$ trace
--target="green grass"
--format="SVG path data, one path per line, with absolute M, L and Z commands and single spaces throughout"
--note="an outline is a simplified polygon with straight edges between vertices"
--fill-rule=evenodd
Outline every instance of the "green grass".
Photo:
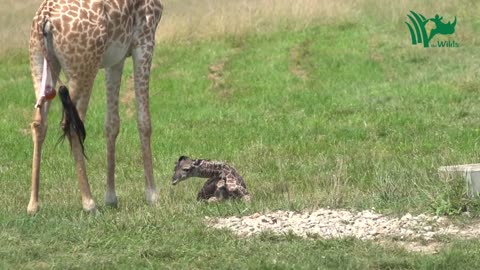
M 53 268 L 136 268 L 309 269 L 479 269 L 480 241 L 448 240 L 446 248 L 436 255 L 413 254 L 399 248 L 351 239 L 337 240 L 305 240 L 291 235 L 279 236 L 265 234 L 249 239 L 240 239 L 225 231 L 215 231 L 204 226 L 204 216 L 242 215 L 279 209 L 302 209 L 325 206 L 358 209 L 372 208 L 394 215 L 406 212 L 428 213 L 457 207 L 462 192 L 453 191 L 437 177 L 437 168 L 442 165 L 478 162 L 479 115 L 478 40 L 473 33 L 478 33 L 480 22 L 476 17 L 463 15 L 463 27 L 455 37 L 462 47 L 454 49 L 424 49 L 411 46 L 406 26 L 401 22 L 387 26 L 370 19 L 341 23 L 312 25 L 302 30 L 291 31 L 287 26 L 272 32 L 217 38 L 213 40 L 158 44 L 151 81 L 151 106 L 154 132 L 153 140 L 155 175 L 161 198 L 158 208 L 146 206 L 143 199 L 143 168 L 140 156 L 133 101 L 121 107 L 121 133 L 118 140 L 117 186 L 120 203 L 118 210 L 104 207 L 103 198 L 106 166 L 103 127 L 105 97 L 102 72 L 96 83 L 86 122 L 87 135 L 88 175 L 100 212 L 96 217 L 82 213 L 76 179 L 68 144 L 56 144 L 60 135 L 60 103 L 56 99 L 49 116 L 49 130 L 43 153 L 41 188 L 42 211 L 32 217 L 25 214 L 29 197 L 32 144 L 29 131 L 34 101 L 27 57 L 25 50 L 2 56 L 0 68 L 0 148 L 0 268 L 10 269 Z M 169 185 L 174 161 L 181 155 L 230 161 L 245 178 L 253 197 L 253 204 L 232 203 L 208 205 L 195 202 L 195 194 L 203 183 L 199 180 L 188 181 L 174 187 Z M 210 65 L 222 66 L 216 86 L 208 79 Z M 126 68 L 121 94 L 123 98 L 129 90 L 127 81 L 132 72 L 130 62 Z

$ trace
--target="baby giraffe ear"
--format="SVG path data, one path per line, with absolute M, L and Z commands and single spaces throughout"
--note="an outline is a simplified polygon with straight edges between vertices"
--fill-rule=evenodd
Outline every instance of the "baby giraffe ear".
M 186 156 L 180 156 L 179 160 L 177 161 L 179 162 L 183 160 L 190 159 Z

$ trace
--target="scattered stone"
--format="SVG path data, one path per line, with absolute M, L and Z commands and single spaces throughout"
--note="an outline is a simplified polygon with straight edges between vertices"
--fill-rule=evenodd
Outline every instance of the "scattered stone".
M 252 215 L 251 218 L 256 218 L 260 217 L 260 213 L 256 213 Z
M 412 219 L 412 215 L 409 213 L 408 213 L 402 217 L 401 220 L 404 221 L 408 221 Z
M 208 224 L 215 228 L 226 228 L 241 236 L 251 236 L 266 231 L 270 231 L 277 234 L 293 233 L 305 237 L 335 238 L 354 237 L 365 240 L 401 239 L 405 241 L 415 241 L 422 240 L 431 241 L 438 235 L 450 235 L 460 237 L 473 237 L 480 234 L 480 225 L 474 224 L 465 228 L 452 225 L 446 217 L 431 216 L 423 214 L 415 216 L 408 213 L 399 218 L 386 216 L 376 213 L 372 209 L 359 212 L 352 212 L 344 210 L 324 209 L 318 209 L 313 211 L 306 211 L 302 213 L 287 211 L 278 211 L 267 214 L 255 213 L 249 216 L 221 218 L 207 218 Z M 416 243 L 414 249 L 423 250 Z M 439 245 L 430 244 L 426 246 L 435 246 L 436 251 Z

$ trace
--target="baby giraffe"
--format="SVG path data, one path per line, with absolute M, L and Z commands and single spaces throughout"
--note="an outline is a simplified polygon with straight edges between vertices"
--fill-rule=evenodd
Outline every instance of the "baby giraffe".
M 247 190 L 246 185 L 242 177 L 238 174 L 234 168 L 222 162 L 199 159 L 193 160 L 185 156 L 181 156 L 176 164 L 173 177 L 172 178 L 172 184 L 174 185 L 181 181 L 185 180 L 191 177 L 209 178 L 197 195 L 197 200 L 203 200 L 209 202 L 215 202 L 230 199 L 240 198 L 246 202 L 250 202 L 250 195 Z

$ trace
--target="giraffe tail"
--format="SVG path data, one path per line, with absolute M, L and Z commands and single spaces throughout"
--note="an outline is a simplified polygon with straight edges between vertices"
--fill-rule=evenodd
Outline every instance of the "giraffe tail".
M 83 154 L 86 158 L 84 147 L 84 142 L 86 137 L 86 133 L 84 125 L 75 106 L 70 97 L 68 88 L 63 85 L 59 87 L 58 93 L 63 107 L 63 117 L 62 122 L 63 134 L 61 139 L 68 137 L 71 145 L 71 138 L 72 134 L 76 134 L 78 138 Z M 52 75 L 54 75 L 58 80 L 58 74 L 52 74 L 51 68 L 51 62 L 55 57 L 53 41 L 52 25 L 47 15 L 44 19 L 44 22 L 42 32 L 44 40 L 44 73 L 46 78 L 45 83 L 42 78 L 42 91 L 45 91 L 46 85 L 52 81 Z
M 69 92 L 66 86 L 59 86 L 59 96 L 61 100 L 63 107 L 63 121 L 62 119 L 64 133 L 62 138 L 68 137 L 71 144 L 71 132 L 74 132 L 77 136 L 79 140 L 82 150 L 82 152 L 85 157 L 84 146 L 84 142 L 86 137 L 86 133 L 84 125 L 82 121 L 79 116 L 78 112 L 70 97 Z

